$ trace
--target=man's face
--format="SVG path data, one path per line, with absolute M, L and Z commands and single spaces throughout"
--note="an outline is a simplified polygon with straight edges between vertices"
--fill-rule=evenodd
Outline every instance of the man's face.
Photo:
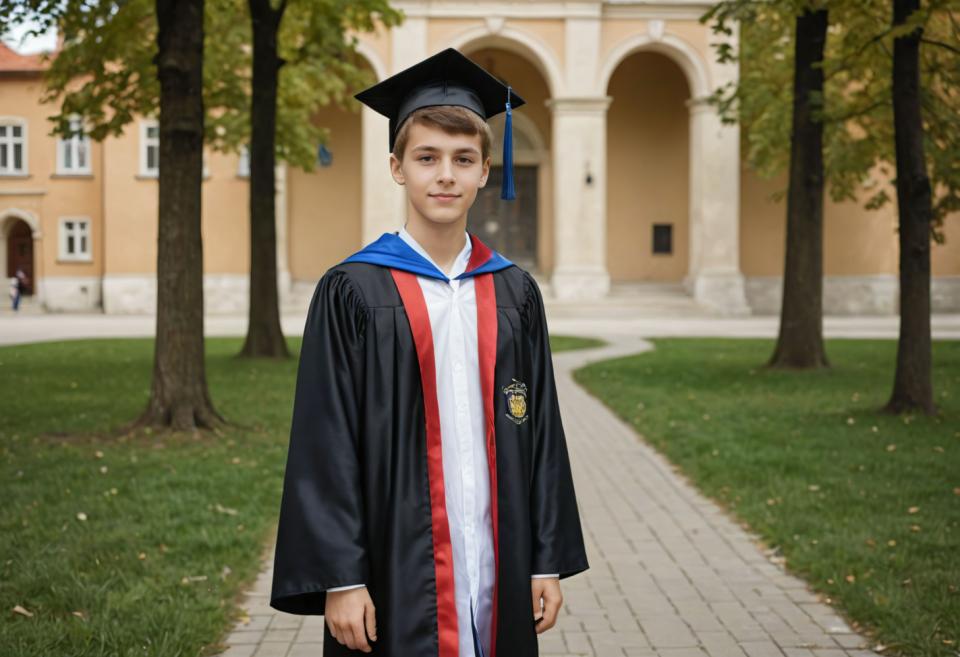
M 477 190 L 485 185 L 489 173 L 490 157 L 481 162 L 481 144 L 480 135 L 451 135 L 438 128 L 417 124 L 409 126 L 408 140 L 402 164 L 391 153 L 391 172 L 397 183 L 406 185 L 409 210 L 430 222 L 450 224 L 465 218 L 476 197 Z

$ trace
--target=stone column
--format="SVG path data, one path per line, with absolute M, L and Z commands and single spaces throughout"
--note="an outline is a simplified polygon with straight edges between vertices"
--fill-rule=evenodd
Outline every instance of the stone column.
M 688 99 L 690 130 L 690 196 L 689 200 L 690 242 L 689 272 L 684 281 L 684 286 L 698 304 L 714 312 L 732 315 L 750 315 L 751 311 L 746 301 L 744 280 L 739 263 L 740 172 L 739 124 L 723 125 L 716 110 L 701 98 Z M 739 73 L 735 65 L 721 65 L 711 60 L 707 64 L 717 85 L 736 80 Z
M 364 105 L 362 109 L 362 199 L 361 237 L 363 246 L 375 240 L 384 232 L 399 230 L 404 224 L 406 211 L 404 189 L 391 178 L 389 167 L 389 130 L 388 119 Z M 395 74 L 427 58 L 427 20 L 425 16 L 409 15 L 401 25 L 391 28 L 392 50 L 391 54 L 390 75 Z
M 609 290 L 610 282 L 606 264 L 606 115 L 611 96 L 594 97 L 568 97 L 548 99 L 547 103 L 552 112 L 552 150 L 554 158 L 554 268 L 551 282 L 554 296 L 559 299 L 587 299 L 605 296 Z
M 389 172 L 389 135 L 387 118 L 364 105 L 361 114 L 362 156 L 361 246 L 366 245 L 379 238 L 382 233 L 399 229 L 403 224 L 404 197 L 403 188 L 394 181 Z
M 690 124 L 691 169 L 690 174 L 690 269 L 684 283 L 688 291 L 699 304 L 715 312 L 740 315 L 751 313 L 745 297 L 744 279 L 739 266 L 739 172 L 739 131 L 736 125 L 722 125 L 714 108 L 696 103 L 691 105 Z

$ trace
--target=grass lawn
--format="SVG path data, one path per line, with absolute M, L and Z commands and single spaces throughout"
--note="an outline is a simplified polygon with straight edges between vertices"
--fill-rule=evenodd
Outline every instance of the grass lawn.
M 241 338 L 211 338 L 206 341 L 207 377 L 215 407 L 230 420 L 244 426 L 197 440 L 188 435 L 138 436 L 111 440 L 99 435 L 138 416 L 148 397 L 153 354 L 153 339 L 81 340 L 0 348 L 0 490 L 0 630 L 4 657 L 146 657 L 194 657 L 219 651 L 218 641 L 235 619 L 235 600 L 256 575 L 260 557 L 275 527 L 286 455 L 297 361 L 237 360 Z M 560 337 L 553 343 L 556 350 L 594 346 L 594 341 Z M 300 337 L 288 340 L 299 351 Z
M 826 350 L 834 368 L 826 371 L 790 373 L 762 369 L 775 343 L 764 339 L 655 339 L 655 351 L 593 364 L 577 371 L 574 376 L 687 474 L 701 490 L 727 507 L 785 556 L 787 568 L 805 578 L 861 629 L 889 648 L 887 654 L 954 656 L 960 649 L 960 341 L 933 343 L 934 389 L 941 416 L 890 417 L 876 413 L 890 395 L 897 342 L 886 340 L 828 340 Z

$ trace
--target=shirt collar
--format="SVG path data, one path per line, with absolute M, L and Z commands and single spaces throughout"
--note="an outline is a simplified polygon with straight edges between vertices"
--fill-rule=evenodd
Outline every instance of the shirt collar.
M 465 241 L 465 245 L 455 259 L 450 272 L 443 272 L 449 279 L 453 279 L 465 271 L 471 255 L 472 249 L 472 242 L 466 230 L 464 233 Z M 443 271 L 431 257 L 428 253 L 413 237 L 403 226 L 398 233 L 399 237 L 437 268 L 441 272 Z

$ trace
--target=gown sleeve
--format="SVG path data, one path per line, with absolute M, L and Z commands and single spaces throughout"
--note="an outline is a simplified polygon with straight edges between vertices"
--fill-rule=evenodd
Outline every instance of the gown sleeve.
M 293 614 L 324 614 L 327 589 L 367 582 L 369 573 L 359 440 L 361 416 L 363 360 L 363 337 L 368 311 L 345 271 L 329 269 L 318 283 L 308 308 L 298 366 L 289 446 L 281 500 L 270 605 L 276 609 Z
M 526 323 L 532 367 L 530 386 L 530 409 L 534 437 L 531 491 L 532 553 L 531 573 L 557 573 L 561 579 L 588 569 L 588 565 L 564 431 L 561 420 L 547 325 L 541 293 L 535 279 L 524 271 L 527 290 L 523 313 Z

